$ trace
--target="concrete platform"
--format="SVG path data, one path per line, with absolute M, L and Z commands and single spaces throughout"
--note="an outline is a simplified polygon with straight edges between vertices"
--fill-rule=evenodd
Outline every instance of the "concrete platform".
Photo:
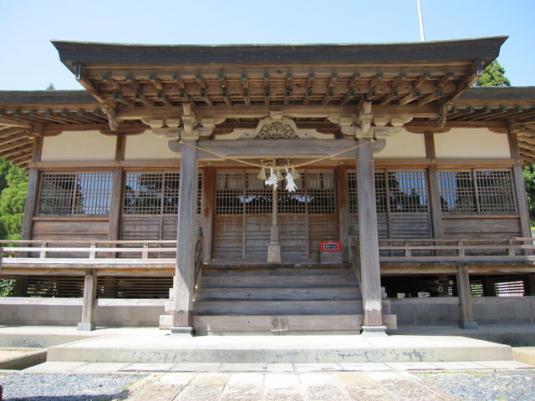
M 154 329 L 117 329 L 105 335 L 94 336 L 90 338 L 62 345 L 49 347 L 47 361 L 82 362 L 116 362 L 171 364 L 184 363 L 304 363 L 429 362 L 485 361 L 512 361 L 512 348 L 506 345 L 457 336 L 408 336 L 366 337 L 357 335 L 277 336 L 225 336 L 189 337 L 174 335 Z
M 513 357 L 516 361 L 520 361 L 520 362 L 535 366 L 535 347 L 520 347 L 516 348 L 513 348 Z

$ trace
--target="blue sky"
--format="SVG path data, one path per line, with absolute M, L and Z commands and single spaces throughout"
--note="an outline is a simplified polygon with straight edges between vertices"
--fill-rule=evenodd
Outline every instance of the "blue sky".
M 0 90 L 30 90 L 45 89 L 50 81 L 59 89 L 75 89 L 80 88 L 71 74 L 59 61 L 56 50 L 50 43 L 51 39 L 130 43 L 191 44 L 257 43 L 360 43 L 418 41 L 416 0 L 271 0 L 267 1 L 221 0 L 159 1 L 124 0 L 60 1 L 0 0 L 0 36 L 2 40 L 0 55 Z M 513 84 L 518 86 L 535 85 L 535 0 L 485 0 L 422 0 L 427 40 L 440 40 L 498 35 L 509 35 L 499 58 Z

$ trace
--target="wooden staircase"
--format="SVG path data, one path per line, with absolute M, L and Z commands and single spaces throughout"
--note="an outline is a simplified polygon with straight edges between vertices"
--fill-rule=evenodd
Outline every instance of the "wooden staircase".
M 305 266 L 292 265 L 283 267 L 267 266 L 236 266 L 230 267 L 204 266 L 197 285 L 194 303 L 193 325 L 196 333 L 205 334 L 271 333 L 276 334 L 308 332 L 327 333 L 359 333 L 362 323 L 362 305 L 359 287 L 352 271 L 346 267 L 323 265 Z

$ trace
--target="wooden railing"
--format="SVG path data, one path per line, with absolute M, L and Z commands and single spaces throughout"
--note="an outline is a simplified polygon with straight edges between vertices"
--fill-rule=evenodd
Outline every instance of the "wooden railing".
M 201 267 L 203 262 L 203 249 L 204 241 L 202 228 L 199 227 L 198 229 L 195 247 L 194 258 L 195 273 L 194 278 L 194 283 L 196 284 L 198 280 L 199 275 L 201 271 Z
M 41 241 L 37 240 L 21 241 L 0 241 L 0 266 L 5 265 L 53 265 L 85 268 L 89 266 L 106 265 L 164 265 L 176 263 L 176 241 L 171 240 L 149 241 L 128 241 L 124 240 L 118 241 L 104 240 L 100 241 L 66 240 L 51 240 Z
M 520 238 L 514 237 L 499 239 L 383 239 L 379 241 L 380 258 L 382 262 L 486 262 L 504 262 L 535 261 L 535 238 Z

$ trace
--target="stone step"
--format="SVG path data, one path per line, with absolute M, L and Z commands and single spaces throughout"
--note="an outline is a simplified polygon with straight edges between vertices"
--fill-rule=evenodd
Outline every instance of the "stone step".
M 322 275 L 353 274 L 353 272 L 347 268 L 342 268 L 338 267 L 270 267 L 241 267 L 231 268 L 209 267 L 203 267 L 202 272 L 204 276 L 224 276 L 231 275 L 244 276 L 267 275 L 296 275 L 300 276 L 307 275 Z
M 297 334 L 301 333 L 332 334 L 336 333 L 341 334 L 359 334 L 362 326 L 363 315 L 355 314 L 350 315 L 255 315 L 245 316 L 223 315 L 214 316 L 204 315 L 195 315 L 193 318 L 193 325 L 196 333 L 201 335 L 208 334 L 224 334 L 228 335 L 245 333 L 246 334 L 258 333 L 259 334 Z
M 345 315 L 358 314 L 362 313 L 362 302 L 354 300 L 320 301 L 269 301 L 202 301 L 194 303 L 194 314 L 199 315 L 272 315 L 280 314 L 287 315 Z
M 224 363 L 315 363 L 409 362 L 484 361 L 513 360 L 510 346 L 458 336 L 408 336 L 372 337 L 356 335 L 307 335 L 285 336 L 274 335 L 222 336 L 205 336 L 189 337 L 169 334 L 155 329 L 151 331 L 131 329 L 116 329 L 111 333 L 48 348 L 47 361 L 114 362 L 149 363 L 219 362 Z
M 279 275 L 260 275 L 242 276 L 238 275 L 201 277 L 200 282 L 200 287 L 205 288 L 250 288 L 281 287 L 285 288 L 292 287 L 300 288 L 337 286 L 342 287 L 353 286 L 357 286 L 356 280 L 352 275 L 346 274 L 338 274 L 336 275 Z
M 228 300 L 322 300 L 358 300 L 362 298 L 359 289 L 355 286 L 350 286 L 346 287 L 327 287 L 305 288 L 199 288 L 195 295 L 195 301 Z

